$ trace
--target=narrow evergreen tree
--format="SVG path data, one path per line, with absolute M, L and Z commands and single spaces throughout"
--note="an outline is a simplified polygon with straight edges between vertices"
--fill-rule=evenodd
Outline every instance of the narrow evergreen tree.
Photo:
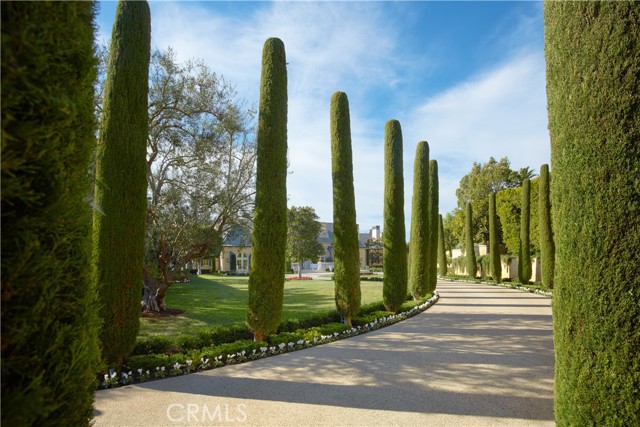
M 249 298 L 247 318 L 248 324 L 253 329 L 256 341 L 264 341 L 265 335 L 276 330 L 280 322 L 283 301 L 287 222 L 286 187 L 287 159 L 287 75 L 284 43 L 279 38 L 268 38 L 265 43 L 263 49 L 259 115 L 257 134 L 257 164 L 254 221 L 252 236 L 252 258 L 249 281 Z
M 528 179 L 523 180 L 520 225 L 520 237 L 519 258 L 518 269 L 519 279 L 522 284 L 527 284 L 531 278 L 532 272 L 530 249 L 530 180 Z
M 430 240 L 429 213 L 429 147 L 427 141 L 419 141 L 416 148 L 414 167 L 411 227 L 410 243 L 409 247 L 410 253 L 409 262 L 410 260 L 409 286 L 414 299 L 418 300 L 426 295 L 429 283 L 428 276 L 429 244 Z
M 547 288 L 552 289 L 554 281 L 555 251 L 552 228 L 551 217 L 551 210 L 549 188 L 550 183 L 549 178 L 549 168 L 548 164 L 543 164 L 540 169 L 539 190 L 539 230 L 540 234 L 539 238 L 541 257 L 541 270 L 542 282 Z
M 334 253 L 335 300 L 337 309 L 347 326 L 351 327 L 351 319 L 358 314 L 361 302 L 359 240 L 356 218 L 355 198 L 353 180 L 352 151 L 349 107 L 347 95 L 342 92 L 337 92 L 332 96 L 330 114 L 332 161 L 334 235 L 333 239 Z
M 473 229 L 473 224 L 472 207 L 471 203 L 467 203 L 465 219 L 465 247 L 466 255 L 467 273 L 470 278 L 475 278 L 476 276 L 477 267 L 474 244 L 473 237 L 474 236 Z
M 100 300 L 103 325 L 101 333 L 103 357 L 106 361 L 119 363 L 134 348 L 139 328 L 140 306 L 143 282 L 143 267 L 146 213 L 147 190 L 146 146 L 148 135 L 148 83 L 150 52 L 150 11 L 147 1 L 121 1 L 118 4 L 113 28 L 102 115 L 96 157 L 96 179 L 95 202 L 99 209 L 94 215 L 94 254 L 96 281 Z
M 438 243 L 438 255 L 439 271 L 441 278 L 447 275 L 448 266 L 447 265 L 447 258 L 446 251 L 444 234 L 443 219 L 441 214 L 439 214 L 438 219 L 439 224 Z
M 404 213 L 403 149 L 402 133 L 400 123 L 396 120 L 389 120 L 385 127 L 385 156 L 384 160 L 385 170 L 384 209 L 384 267 L 383 300 L 385 307 L 392 312 L 397 312 L 407 296 L 407 252 L 405 232 Z
M 555 355 L 555 416 L 558 427 L 584 425 L 613 426 L 640 426 L 640 187 L 640 6 L 634 1 L 606 2 L 548 2 L 544 4 L 546 75 L 553 175 L 551 182 L 552 215 L 556 249 L 553 308 Z
M 438 218 L 439 204 L 439 192 L 438 165 L 436 160 L 430 160 L 429 165 L 429 172 L 430 176 L 429 183 L 429 219 L 430 237 L 428 258 L 428 291 L 432 292 L 436 289 L 437 283 L 437 262 L 438 246 L 439 224 Z
M 496 211 L 496 193 L 492 192 L 489 196 L 489 222 L 490 238 L 489 242 L 490 248 L 489 254 L 490 258 L 490 271 L 496 283 L 500 283 L 502 279 L 502 273 L 499 249 L 498 232 L 498 219 Z
M 95 290 L 91 276 L 91 209 L 84 199 L 90 192 L 88 169 L 95 146 L 95 123 L 93 88 L 97 64 L 93 53 L 95 2 L 3 2 L 1 6 L 1 78 L 2 176 L 1 180 L 2 312 L 1 316 L 2 342 L 1 365 L 2 398 L 1 421 L 2 426 L 87 426 L 93 413 L 92 403 L 100 355 L 97 337 L 99 325 Z

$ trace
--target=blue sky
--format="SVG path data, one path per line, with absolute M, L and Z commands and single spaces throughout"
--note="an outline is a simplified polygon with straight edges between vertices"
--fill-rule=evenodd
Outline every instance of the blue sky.
M 409 231 L 414 154 L 417 141 L 428 140 L 431 158 L 439 162 L 440 212 L 445 214 L 456 207 L 455 191 L 461 178 L 470 171 L 473 162 L 508 156 L 514 169 L 528 166 L 538 171 L 541 164 L 550 162 L 550 147 L 547 123 L 543 44 L 542 2 L 241 2 L 151 1 L 153 48 L 175 48 L 179 59 L 202 58 L 213 70 L 235 85 L 239 94 L 250 105 L 258 105 L 261 52 L 265 38 L 274 36 L 283 39 L 287 53 L 289 104 L 288 135 L 290 170 L 287 186 L 290 206 L 313 205 L 322 221 L 332 221 L 332 204 L 329 126 L 329 99 L 336 90 L 346 92 L 350 103 L 357 219 L 362 232 L 383 223 L 383 140 L 386 120 L 399 119 L 403 130 L 406 225 Z M 100 2 L 98 37 L 102 42 L 110 37 L 116 2 Z

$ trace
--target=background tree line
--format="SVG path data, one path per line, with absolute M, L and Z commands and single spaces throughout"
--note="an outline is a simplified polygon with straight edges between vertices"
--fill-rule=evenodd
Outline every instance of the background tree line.
M 443 217 L 443 222 L 445 247 L 451 256 L 451 250 L 462 246 L 465 239 L 465 208 L 468 202 L 472 205 L 472 219 L 473 239 L 474 243 L 489 244 L 490 239 L 489 226 L 489 194 L 497 193 L 496 207 L 498 218 L 497 236 L 500 243 L 499 249 L 501 253 L 517 255 L 519 247 L 519 239 L 522 186 L 524 179 L 531 179 L 531 200 L 538 200 L 538 179 L 533 179 L 537 174 L 529 167 L 522 168 L 517 171 L 511 169 L 509 159 L 504 157 L 497 161 L 491 156 L 485 164 L 475 162 L 470 172 L 461 179 L 459 187 L 456 191 L 457 201 L 457 207 Z M 538 232 L 538 203 L 531 203 L 531 253 L 539 253 Z

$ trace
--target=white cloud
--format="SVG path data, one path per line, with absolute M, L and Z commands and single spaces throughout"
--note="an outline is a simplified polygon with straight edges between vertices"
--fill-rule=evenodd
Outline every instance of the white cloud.
M 405 213 L 409 231 L 413 160 L 417 140 L 429 141 L 431 157 L 439 161 L 440 211 L 446 213 L 455 207 L 455 189 L 474 161 L 486 162 L 490 156 L 511 158 L 513 168 L 529 166 L 537 170 L 540 164 L 549 162 L 549 139 L 547 131 L 544 60 L 540 46 L 531 42 L 534 24 L 530 17 L 522 17 L 504 53 L 509 59 L 480 75 L 475 75 L 428 99 L 420 99 L 405 90 L 394 93 L 390 88 L 424 79 L 426 84 L 438 59 L 431 48 L 427 65 L 424 53 L 399 45 L 401 28 L 384 14 L 390 10 L 375 2 L 282 2 L 253 4 L 240 14 L 230 14 L 227 3 L 151 2 L 153 47 L 174 47 L 180 59 L 201 58 L 214 70 L 236 85 L 240 96 L 256 106 L 258 101 L 262 46 L 266 37 L 277 36 L 285 42 L 288 64 L 289 109 L 288 132 L 290 171 L 287 190 L 290 205 L 312 205 L 323 221 L 332 221 L 331 166 L 329 132 L 329 103 L 331 95 L 338 90 L 346 91 L 350 100 L 357 216 L 362 231 L 382 222 L 383 190 L 383 138 L 386 119 L 376 115 L 376 109 L 397 108 L 404 135 Z M 381 106 L 379 99 L 372 101 L 371 94 L 384 93 L 389 103 Z
M 518 56 L 482 75 L 460 84 L 419 104 L 407 117 L 410 141 L 426 138 L 429 142 L 431 157 L 439 160 L 441 211 L 446 213 L 456 206 L 455 191 L 462 176 L 469 172 L 474 161 L 484 163 L 492 156 L 496 158 L 507 156 L 510 160 L 513 169 L 528 166 L 538 171 L 540 165 L 550 161 L 550 146 L 547 124 L 544 61 L 542 51 Z
M 394 29 L 387 25 L 377 3 L 302 3 L 278 2 L 267 4 L 241 19 L 219 15 L 213 7 L 204 7 L 195 3 L 152 3 L 153 21 L 152 34 L 154 46 L 162 48 L 173 46 L 181 59 L 196 57 L 204 59 L 213 69 L 235 84 L 241 96 L 257 104 L 260 74 L 262 46 L 267 37 L 280 37 L 285 44 L 288 64 L 288 89 L 289 101 L 288 134 L 290 173 L 287 186 L 290 205 L 312 205 L 323 221 L 332 221 L 331 165 L 329 131 L 329 105 L 331 95 L 338 90 L 346 91 L 350 99 L 353 140 L 355 184 L 358 217 L 362 230 L 381 223 L 382 209 L 382 160 L 379 141 L 372 137 L 379 130 L 370 128 L 370 120 L 358 113 L 358 106 L 364 102 L 364 92 L 372 87 L 391 87 L 396 81 L 396 67 L 404 60 L 394 56 Z M 378 132 L 382 135 L 384 122 Z

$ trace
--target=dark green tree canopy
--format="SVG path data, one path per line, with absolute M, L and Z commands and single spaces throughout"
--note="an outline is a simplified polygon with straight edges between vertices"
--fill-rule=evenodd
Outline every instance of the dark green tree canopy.
M 430 232 L 429 195 L 429 147 L 427 141 L 421 141 L 417 143 L 414 164 L 414 175 L 412 205 L 411 228 L 410 242 L 409 286 L 414 299 L 418 300 L 426 295 L 429 283 L 429 267 L 428 263 L 430 259 Z
M 257 138 L 256 189 L 252 239 L 252 262 L 250 268 L 247 322 L 254 332 L 256 340 L 264 340 L 266 334 L 275 331 L 280 322 L 283 300 L 287 226 L 287 204 L 286 185 L 287 163 L 287 118 L 288 108 L 286 56 L 284 44 L 279 38 L 270 38 L 265 41 L 263 48 Z
M 596 2 L 566 2 L 546 1 L 544 5 L 546 74 L 553 177 L 551 181 L 551 197 L 556 256 L 553 308 L 555 359 L 555 379 L 554 412 L 558 427 L 579 425 L 640 426 L 640 176 L 640 4 L 636 1 Z
M 312 207 L 306 206 L 299 207 L 293 206 L 288 210 L 287 246 L 286 249 L 287 258 L 293 261 L 298 262 L 300 267 L 303 261 L 308 259 L 315 263 L 323 252 L 323 247 L 318 241 L 318 237 L 321 231 L 321 225 L 318 221 L 319 218 Z M 299 270 L 301 276 L 301 267 Z
M 407 296 L 407 251 L 405 231 L 404 212 L 403 146 L 401 124 L 396 120 L 389 120 L 385 127 L 385 153 L 384 157 L 385 173 L 384 206 L 384 273 L 383 296 L 384 304 L 389 311 L 396 312 Z
M 113 28 L 98 141 L 95 158 L 95 203 L 98 208 L 94 214 L 93 231 L 95 277 L 102 310 L 103 327 L 101 334 L 104 361 L 119 363 L 134 348 L 139 326 L 140 308 L 140 295 L 142 290 L 147 208 L 145 153 L 149 131 L 148 120 L 148 101 L 150 46 L 150 10 L 147 2 L 118 1 Z
M 343 92 L 335 92 L 331 99 L 330 118 L 332 165 L 334 234 L 333 241 L 335 256 L 335 297 L 336 307 L 347 325 L 351 327 L 351 319 L 358 314 L 361 300 L 360 281 L 360 264 L 358 230 L 356 220 L 355 194 L 353 183 L 353 169 L 349 105 L 347 95 Z
M 1 200 L 2 292 L 1 309 L 2 346 L 1 363 L 2 399 L 1 422 L 3 426 L 88 426 L 93 413 L 93 400 L 100 354 L 97 338 L 99 324 L 95 291 L 91 270 L 91 208 L 85 199 L 90 190 L 88 169 L 95 147 L 96 124 L 93 114 L 93 84 L 96 73 L 94 49 L 96 2 L 18 2 L 2 1 L 1 6 L 1 95 L 2 157 Z

